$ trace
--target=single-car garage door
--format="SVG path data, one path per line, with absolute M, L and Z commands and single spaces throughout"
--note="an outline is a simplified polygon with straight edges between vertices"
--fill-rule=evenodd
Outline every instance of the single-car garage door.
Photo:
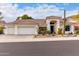
M 27 35 L 32 34 L 37 34 L 37 28 L 35 27 L 19 27 L 18 30 L 18 34 L 29 34 Z
M 7 28 L 7 34 L 15 34 L 15 29 L 11 27 Z

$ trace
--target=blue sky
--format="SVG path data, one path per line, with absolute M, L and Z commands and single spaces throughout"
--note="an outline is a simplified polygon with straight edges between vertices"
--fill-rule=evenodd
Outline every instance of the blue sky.
M 30 16 L 35 19 L 44 19 L 48 16 L 58 16 L 63 17 L 63 11 L 65 8 L 67 17 L 70 16 L 75 15 L 79 13 L 79 3 L 0 3 L 0 12 L 2 12 L 2 16 L 4 17 L 3 20 L 5 20 L 7 22 L 15 21 L 17 17 L 22 15 L 25 14 L 29 15 Z
M 50 5 L 54 5 L 58 7 L 63 8 L 67 10 L 73 10 L 79 7 L 79 3 L 45 3 L 43 4 L 48 4 L 50 7 Z M 33 7 L 37 7 L 37 4 L 39 3 L 18 3 L 20 9 L 21 8 L 25 8 L 27 6 Z M 42 4 L 44 3 L 40 3 L 38 4 Z

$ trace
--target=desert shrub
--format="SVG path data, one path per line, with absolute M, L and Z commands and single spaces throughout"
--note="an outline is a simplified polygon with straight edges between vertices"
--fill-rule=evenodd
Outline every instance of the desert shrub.
M 74 33 L 70 32 L 69 35 L 72 35 Z
M 56 32 L 52 32 L 52 36 L 55 36 L 56 34 Z
M 77 33 L 74 33 L 79 35 L 79 30 L 74 31 Z
M 60 28 L 58 28 L 58 34 L 60 35 L 61 34 L 62 36 L 62 29 Z
M 52 31 L 47 31 L 47 35 L 48 33 L 50 36 L 51 32 Z
M 45 35 L 46 34 L 47 28 L 45 27 L 39 27 L 39 34 Z

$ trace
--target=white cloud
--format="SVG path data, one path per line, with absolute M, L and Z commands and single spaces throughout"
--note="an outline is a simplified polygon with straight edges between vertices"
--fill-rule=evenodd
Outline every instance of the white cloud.
M 30 9 L 26 8 L 25 13 L 33 17 L 34 18 L 45 18 L 47 16 L 56 15 L 59 16 L 57 15 L 61 16 L 62 11 L 60 11 L 60 9 L 54 5 L 50 5 L 50 6 L 47 4 L 40 4 L 42 5 L 38 4 L 38 7 Z
M 37 19 L 38 17 L 38 19 L 43 18 L 45 18 L 47 16 L 54 16 L 52 15 L 59 16 L 63 16 L 63 10 L 60 10 L 63 8 L 60 8 L 54 5 L 42 4 L 37 4 L 37 7 L 33 7 L 29 6 L 27 8 L 27 6 L 23 9 L 19 9 L 18 6 L 18 4 L 0 4 L 0 11 L 2 12 L 2 16 L 4 16 L 4 19 L 3 20 L 7 21 L 5 22 L 10 22 L 16 20 L 17 17 L 24 14 L 28 14 L 29 16 L 33 16 L 32 17 Z M 67 16 L 69 16 L 73 15 L 77 13 L 77 9 L 72 11 L 67 11 Z
M 22 12 L 23 14 L 23 10 L 19 9 L 18 10 L 18 5 L 16 4 L 0 4 L 0 12 L 2 12 L 2 16 L 4 17 L 3 20 L 7 21 L 5 22 L 10 22 L 16 20 L 16 17 L 20 15 Z

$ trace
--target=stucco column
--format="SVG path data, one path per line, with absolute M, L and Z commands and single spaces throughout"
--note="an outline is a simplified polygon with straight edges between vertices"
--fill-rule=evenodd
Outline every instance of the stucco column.
M 37 24 L 36 26 L 36 30 L 35 35 L 38 35 L 38 30 L 39 28 Z
M 15 26 L 15 33 L 17 36 L 18 32 L 18 28 L 16 24 Z
M 47 30 L 50 31 L 50 21 L 48 21 L 47 24 Z
M 7 35 L 8 33 L 8 29 L 6 28 L 8 28 L 5 24 L 4 34 Z
M 58 28 L 60 28 L 60 22 L 59 18 L 56 22 L 56 26 L 55 30 L 57 31 L 54 32 L 58 33 Z
M 74 34 L 74 27 L 75 26 L 71 25 L 70 31 Z

